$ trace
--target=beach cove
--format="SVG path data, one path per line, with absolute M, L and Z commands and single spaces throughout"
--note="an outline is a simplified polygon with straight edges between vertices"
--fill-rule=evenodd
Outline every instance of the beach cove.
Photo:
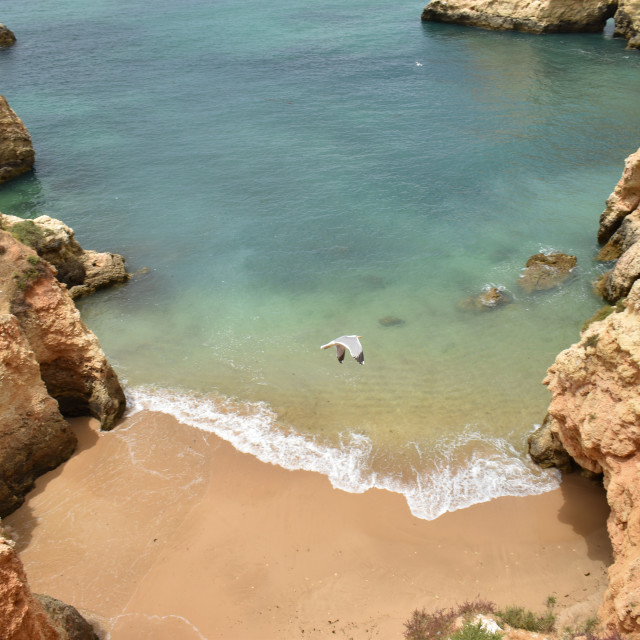
M 476 597 L 540 610 L 553 597 L 560 627 L 594 618 L 605 589 L 613 551 L 604 525 L 609 511 L 602 488 L 583 478 L 538 468 L 527 456 L 526 438 L 544 418 L 550 395 L 540 382 L 559 351 L 580 340 L 580 326 L 602 305 L 592 286 L 608 267 L 595 261 L 597 217 L 638 137 L 637 56 L 605 34 L 544 36 L 491 32 L 418 22 L 416 9 L 383 2 L 344 6 L 274 3 L 258 9 L 251 24 L 236 10 L 196 0 L 186 8 L 164 0 L 152 16 L 142 1 L 117 14 L 102 4 L 80 11 L 73 0 L 51 12 L 14 4 L 5 18 L 21 36 L 10 51 L 0 51 L 5 87 L 37 144 L 36 169 L 0 189 L 0 211 L 26 219 L 51 214 L 73 226 L 84 246 L 125 255 L 132 281 L 76 303 L 85 323 L 95 332 L 127 395 L 128 412 L 112 433 L 101 432 L 95 419 L 73 420 L 80 447 L 69 461 L 41 477 L 21 508 L 4 520 L 35 591 L 49 593 L 79 608 L 106 638 L 396 638 L 414 609 L 448 607 Z M 542 292 L 522 288 L 522 268 L 530 255 L 550 256 L 565 251 L 578 263 L 559 286 Z M 334 335 L 362 333 L 367 365 L 361 367 L 317 349 Z M 465 301 L 489 292 L 507 301 L 498 308 L 465 308 Z M 596 353 L 601 328 L 596 327 L 576 351 Z M 615 325 L 633 326 L 637 305 Z M 39 258 L 23 254 L 25 275 Z M 633 379 L 633 365 L 624 364 L 625 379 Z M 562 406 L 572 415 L 571 397 Z
M 238 640 L 296 638 L 402 638 L 404 623 L 416 607 L 434 610 L 481 597 L 504 607 L 515 603 L 541 612 L 548 597 L 555 596 L 560 620 L 572 626 L 595 616 L 606 584 L 611 549 L 606 530 L 607 504 L 601 487 L 577 476 L 568 476 L 557 490 L 538 496 L 498 499 L 426 521 L 412 517 L 402 496 L 374 489 L 358 496 L 334 489 L 323 475 L 302 471 L 288 471 L 239 452 L 215 436 L 183 425 L 161 413 L 141 412 L 125 419 L 113 432 L 99 432 L 96 420 L 80 418 L 71 422 L 81 444 L 70 461 L 39 479 L 25 506 L 2 522 L 15 537 L 33 591 L 51 593 L 75 606 L 113 640 L 194 638 Z

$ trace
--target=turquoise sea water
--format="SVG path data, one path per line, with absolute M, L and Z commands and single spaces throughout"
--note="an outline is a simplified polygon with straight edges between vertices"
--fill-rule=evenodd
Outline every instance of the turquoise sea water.
M 198 428 L 211 430 L 266 461 L 325 472 L 337 488 L 360 492 L 375 485 L 404 493 L 414 514 L 426 518 L 500 495 L 520 495 L 553 489 L 558 477 L 531 466 L 525 453 L 525 437 L 544 416 L 549 397 L 541 382 L 558 352 L 578 339 L 579 326 L 600 306 L 590 284 L 605 267 L 593 261 L 598 216 L 621 174 L 624 158 L 640 145 L 640 55 L 607 35 L 535 36 L 420 23 L 421 6 L 387 0 L 307 3 L 277 0 L 250 8 L 224 1 L 93 2 L 23 3 L 7 0 L 0 17 L 19 37 L 16 47 L 0 52 L 0 90 L 28 126 L 38 155 L 36 172 L 0 188 L 0 212 L 28 217 L 48 214 L 70 224 L 83 247 L 123 253 L 131 271 L 148 268 L 129 283 L 78 303 L 86 323 L 95 331 L 127 389 L 131 407 L 165 411 Z M 575 254 L 579 264 L 571 279 L 555 291 L 525 296 L 516 283 L 529 255 L 553 249 Z M 484 314 L 463 313 L 457 303 L 491 284 L 508 289 L 514 304 Z M 362 334 L 366 363 L 362 368 L 349 358 L 342 366 L 319 346 L 344 333 Z M 389 327 L 379 321 L 389 316 L 402 321 Z

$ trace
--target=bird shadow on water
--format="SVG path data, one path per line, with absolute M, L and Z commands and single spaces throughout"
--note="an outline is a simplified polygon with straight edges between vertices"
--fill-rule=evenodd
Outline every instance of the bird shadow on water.
M 608 566 L 613 563 L 613 553 L 607 530 L 607 521 L 610 511 L 606 496 L 606 492 L 600 480 L 585 478 L 576 473 L 563 474 L 561 485 L 563 503 L 559 510 L 558 517 L 561 522 L 571 525 L 575 532 L 584 538 L 587 548 L 587 554 L 590 559 L 603 562 Z
M 68 461 L 95 445 L 99 438 L 98 432 L 91 425 L 91 418 L 87 417 L 71 419 L 68 424 L 78 439 L 77 447 L 69 460 L 63 462 L 54 469 L 44 474 L 36 479 L 34 488 L 25 497 L 25 502 L 13 513 L 3 519 L 2 523 L 16 542 L 15 548 L 19 553 L 25 550 L 32 541 L 34 532 L 42 516 L 37 514 L 32 505 L 45 491 L 50 483 L 60 477 Z

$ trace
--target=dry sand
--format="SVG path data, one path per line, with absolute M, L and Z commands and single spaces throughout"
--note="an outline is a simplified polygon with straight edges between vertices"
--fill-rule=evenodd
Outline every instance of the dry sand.
M 481 597 L 503 606 L 518 604 L 542 612 L 548 596 L 554 595 L 564 623 L 594 615 L 606 583 L 606 568 L 612 557 L 605 526 L 608 509 L 602 488 L 578 477 L 567 477 L 558 491 L 525 498 L 504 498 L 445 515 L 431 522 L 413 518 L 402 496 L 374 489 L 358 496 L 333 489 L 325 477 L 309 472 L 292 472 L 255 460 L 214 436 L 180 424 L 164 414 L 142 412 L 127 419 L 111 433 L 99 433 L 95 421 L 80 418 L 72 423 L 81 443 L 77 452 L 65 465 L 42 477 L 22 508 L 3 522 L 15 534 L 33 591 L 50 594 L 77 607 L 112 640 L 180 640 L 184 639 L 267 640 L 354 638 L 402 639 L 405 622 L 416 607 L 433 610 Z

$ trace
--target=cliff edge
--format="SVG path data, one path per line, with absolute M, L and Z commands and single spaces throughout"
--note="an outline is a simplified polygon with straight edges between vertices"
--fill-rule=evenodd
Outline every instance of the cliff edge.
M 599 239 L 608 241 L 599 256 L 605 259 L 618 258 L 614 266 L 596 286 L 608 302 L 583 328 L 579 342 L 559 354 L 543 382 L 553 394 L 543 426 L 530 439 L 530 452 L 535 460 L 545 466 L 567 466 L 567 454 L 581 467 L 595 474 L 602 474 L 611 511 L 607 522 L 615 561 L 609 569 L 609 584 L 599 614 L 602 625 L 632 638 L 640 638 L 640 489 L 640 267 L 640 235 L 637 231 L 638 206 L 640 202 L 640 150 L 626 159 L 624 172 L 601 217 Z
M 36 477 L 53 468 L 68 458 L 74 450 L 76 441 L 62 416 L 91 415 L 99 420 L 103 429 L 111 429 L 125 410 L 125 397 L 116 375 L 108 363 L 95 335 L 87 329 L 64 286 L 56 280 L 54 268 L 34 251 L 5 231 L 0 231 L 0 376 L 3 382 L 0 388 L 0 516 L 8 514 L 20 505 Z

